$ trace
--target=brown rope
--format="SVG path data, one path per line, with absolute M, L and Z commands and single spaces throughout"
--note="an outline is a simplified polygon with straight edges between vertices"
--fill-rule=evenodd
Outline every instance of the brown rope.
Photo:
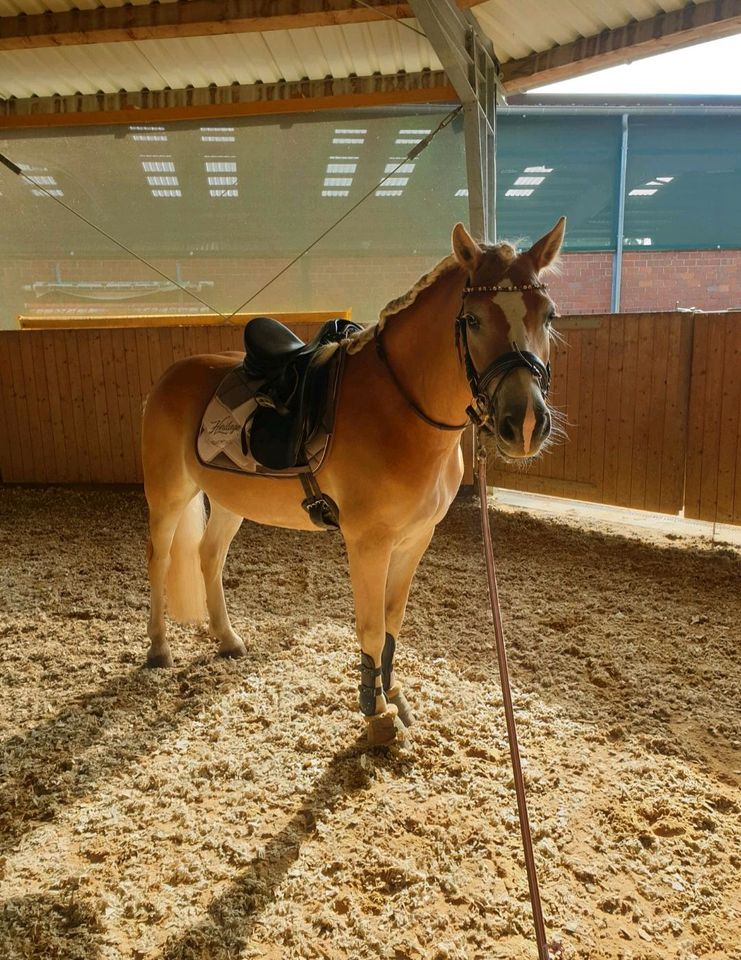
M 479 439 L 477 443 L 478 477 L 482 536 L 486 563 L 488 587 L 494 623 L 497 656 L 517 804 L 519 821 L 527 874 L 539 960 L 559 960 L 563 957 L 561 944 L 555 941 L 549 947 L 546 938 L 529 822 L 526 797 L 510 685 L 506 650 L 504 640 L 489 519 L 486 477 L 486 452 Z

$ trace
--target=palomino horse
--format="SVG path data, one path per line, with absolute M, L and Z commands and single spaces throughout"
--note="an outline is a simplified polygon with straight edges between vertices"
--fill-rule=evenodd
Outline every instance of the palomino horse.
M 413 718 L 393 669 L 394 644 L 401 628 L 412 578 L 439 521 L 444 517 L 459 488 L 463 471 L 460 437 L 470 415 L 495 442 L 499 453 L 509 459 L 533 458 L 552 430 L 547 401 L 550 325 L 556 311 L 538 275 L 555 260 L 563 241 L 564 218 L 523 254 L 506 244 L 481 247 L 459 223 L 452 232 L 452 252 L 405 295 L 386 306 L 377 325 L 356 334 L 338 348 L 348 350 L 337 405 L 333 444 L 317 480 L 339 508 L 341 532 L 346 545 L 355 603 L 356 628 L 361 650 L 360 704 L 372 743 L 392 741 Z M 227 551 L 243 520 L 302 530 L 316 530 L 301 506 L 304 494 L 298 479 L 240 475 L 207 467 L 197 459 L 194 442 L 205 408 L 225 374 L 240 360 L 237 354 L 194 356 L 168 368 L 149 396 L 143 420 L 143 468 L 150 515 L 149 572 L 151 591 L 148 663 L 154 667 L 173 664 L 165 627 L 165 593 L 170 614 L 181 623 L 207 618 L 222 655 L 237 657 L 246 654 L 245 644 L 232 627 L 225 604 L 221 575 Z M 210 515 L 206 526 L 202 493 L 209 497 Z

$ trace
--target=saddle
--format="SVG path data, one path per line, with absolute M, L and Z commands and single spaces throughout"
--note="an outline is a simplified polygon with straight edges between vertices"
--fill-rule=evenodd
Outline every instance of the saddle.
M 339 342 L 362 328 L 347 320 L 335 319 L 325 322 L 313 339 L 306 343 L 280 322 L 270 317 L 257 317 L 247 323 L 244 331 L 245 359 L 243 363 L 245 377 L 248 382 L 256 384 L 254 398 L 258 406 L 250 428 L 250 450 L 255 459 L 269 470 L 280 471 L 307 465 L 306 447 L 316 433 L 324 411 L 332 363 L 313 363 L 319 350 L 326 345 Z

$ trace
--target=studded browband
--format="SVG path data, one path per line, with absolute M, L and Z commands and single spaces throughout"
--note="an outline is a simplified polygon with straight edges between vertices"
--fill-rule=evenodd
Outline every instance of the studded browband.
M 521 292 L 535 290 L 548 290 L 548 284 L 533 283 L 531 284 L 523 284 L 519 286 L 483 285 L 468 285 L 464 287 L 463 296 L 469 293 L 476 292 Z

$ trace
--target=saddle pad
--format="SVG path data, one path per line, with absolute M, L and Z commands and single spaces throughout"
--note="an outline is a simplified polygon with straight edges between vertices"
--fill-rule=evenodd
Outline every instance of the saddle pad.
M 305 447 L 306 464 L 279 470 L 270 469 L 258 462 L 252 454 L 250 446 L 250 427 L 258 405 L 254 397 L 262 382 L 247 380 L 241 364 L 229 371 L 218 386 L 203 415 L 196 443 L 196 453 L 203 466 L 254 475 L 292 477 L 309 471 L 315 473 L 323 463 L 330 445 L 334 415 L 334 409 L 343 351 L 338 351 L 338 362 L 333 362 L 327 393 L 326 408 L 317 428 Z

